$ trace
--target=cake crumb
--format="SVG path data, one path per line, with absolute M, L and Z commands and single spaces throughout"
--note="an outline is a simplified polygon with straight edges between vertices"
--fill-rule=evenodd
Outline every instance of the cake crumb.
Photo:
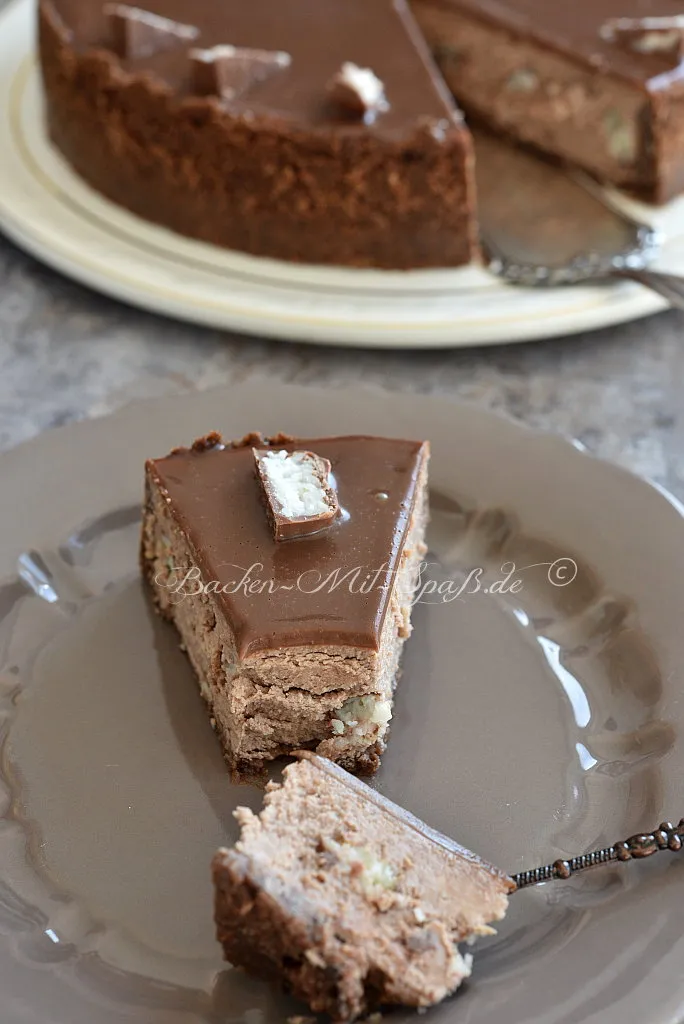
M 313 949 L 309 949 L 305 951 L 305 957 L 312 965 L 321 969 L 325 969 L 326 965 L 326 962 L 320 953 Z

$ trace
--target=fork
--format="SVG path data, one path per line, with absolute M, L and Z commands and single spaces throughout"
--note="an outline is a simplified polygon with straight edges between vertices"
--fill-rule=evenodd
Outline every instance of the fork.
M 559 167 L 484 134 L 475 133 L 480 211 L 481 241 L 488 270 L 511 285 L 530 287 L 558 287 L 586 282 L 625 279 L 635 281 L 661 295 L 673 307 L 684 310 L 684 277 L 655 270 L 652 265 L 663 245 L 663 235 L 648 225 L 625 213 L 608 194 L 588 175 Z
M 640 833 L 601 849 L 569 859 L 559 859 L 552 864 L 518 873 L 511 876 L 518 890 L 549 881 L 568 879 L 579 872 L 610 863 L 644 859 L 662 851 L 679 852 L 684 846 L 684 818 L 676 826 L 669 821 L 661 823 L 652 833 Z

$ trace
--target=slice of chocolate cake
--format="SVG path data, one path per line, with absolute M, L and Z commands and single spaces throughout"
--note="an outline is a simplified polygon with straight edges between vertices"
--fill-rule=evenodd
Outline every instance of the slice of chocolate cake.
M 400 653 L 410 630 L 411 605 L 422 559 L 427 511 L 428 443 L 359 436 L 300 440 L 252 435 L 235 444 L 223 444 L 219 435 L 213 435 L 147 464 L 141 564 L 160 612 L 177 626 L 232 768 L 239 773 L 259 772 L 267 761 L 300 748 L 314 749 L 355 771 L 374 771 L 385 744 Z
M 468 116 L 519 141 L 533 146 L 621 188 L 637 191 L 649 200 L 664 202 L 684 190 L 684 100 L 681 87 L 684 50 L 683 8 L 668 0 L 582 0 L 576 3 L 550 0 L 412 0 L 412 8 L 424 35 L 437 58 L 447 84 Z
M 491 932 L 490 922 L 502 919 L 515 884 L 511 879 L 398 807 L 326 759 L 306 754 L 302 760 L 286 768 L 282 785 L 270 784 L 260 816 L 242 807 L 236 813 L 243 830 L 234 850 L 220 849 L 213 861 L 217 934 L 229 962 L 280 980 L 316 1012 L 327 1012 L 337 1021 L 349 1021 L 384 1003 L 423 1007 L 435 1004 L 457 989 L 471 971 L 471 954 L 460 952 L 457 944 Z

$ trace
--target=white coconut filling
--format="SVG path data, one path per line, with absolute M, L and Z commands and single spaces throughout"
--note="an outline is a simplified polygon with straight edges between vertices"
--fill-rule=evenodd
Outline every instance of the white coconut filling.
M 386 105 L 383 83 L 370 68 L 362 68 L 351 62 L 344 62 L 340 70 L 338 80 L 356 93 L 363 105 L 369 110 L 385 109 Z
M 281 515 L 288 519 L 294 519 L 319 515 L 330 511 L 330 506 L 327 501 L 324 484 L 316 472 L 316 464 L 309 453 L 296 451 L 291 453 L 282 451 L 264 453 L 261 458 L 261 464 L 272 490 Z
M 677 48 L 682 42 L 682 29 L 677 29 L 666 31 L 647 31 L 639 38 L 634 40 L 631 48 L 637 52 L 646 54 L 662 52 L 668 52 Z
M 392 717 L 392 710 L 390 700 L 379 700 L 370 694 L 361 697 L 351 698 L 339 709 L 335 713 L 331 723 L 333 734 L 338 735 L 349 733 L 361 736 L 367 734 L 370 727 L 384 727 Z
M 228 60 L 236 58 L 257 60 L 267 58 L 272 63 L 284 68 L 291 64 L 291 55 L 282 51 L 265 51 L 243 48 L 239 48 L 229 44 L 220 44 L 207 49 L 192 49 L 189 54 L 194 60 L 204 63 L 209 64 L 222 60 Z
M 349 865 L 350 870 L 356 870 L 365 889 L 371 890 L 377 887 L 387 890 L 393 889 L 396 884 L 396 873 L 390 864 L 375 856 L 369 848 L 337 843 L 333 841 L 328 844 L 339 859 Z
M 684 28 L 684 15 L 638 18 L 625 18 L 611 19 L 604 24 L 600 31 L 601 37 L 609 42 L 618 42 L 622 37 L 633 51 L 646 54 L 671 51 L 682 47 Z
M 223 44 L 205 49 L 195 48 L 190 51 L 190 56 L 195 60 L 200 62 L 209 64 L 214 63 L 216 60 L 234 58 L 237 53 L 236 47 L 228 44 Z
M 452 960 L 452 966 L 463 978 L 470 977 L 472 970 L 473 958 L 472 954 L 461 954 L 457 946 L 455 948 Z

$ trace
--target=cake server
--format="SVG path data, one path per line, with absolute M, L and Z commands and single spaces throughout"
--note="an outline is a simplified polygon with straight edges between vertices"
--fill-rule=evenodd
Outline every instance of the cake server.
M 477 181 L 479 195 L 481 238 L 488 269 L 507 283 L 529 287 L 551 287 L 614 279 L 630 279 L 638 282 L 664 297 L 674 307 L 684 310 L 684 278 L 655 270 L 651 267 L 662 246 L 662 236 L 650 226 L 630 217 L 612 203 L 603 190 L 587 175 L 565 170 L 482 132 L 476 131 Z
M 569 859 L 559 859 L 551 864 L 515 874 L 511 876 L 518 890 L 544 882 L 568 878 L 582 871 L 614 862 L 626 862 L 636 859 L 643 859 L 665 850 L 673 852 L 681 851 L 684 846 L 684 818 L 676 826 L 669 822 L 663 822 L 651 833 L 640 833 L 607 847 Z

